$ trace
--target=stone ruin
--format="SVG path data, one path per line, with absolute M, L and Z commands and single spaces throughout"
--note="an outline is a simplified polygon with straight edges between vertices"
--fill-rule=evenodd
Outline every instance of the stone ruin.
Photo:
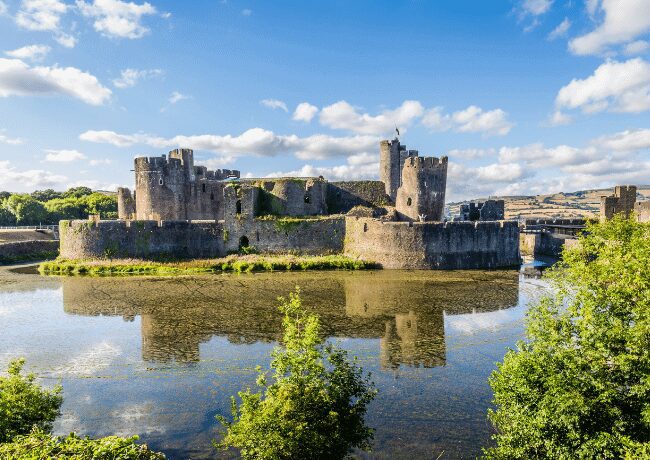
M 634 212 L 639 222 L 646 222 L 650 221 L 650 201 L 640 202 L 636 202 L 637 194 L 637 187 L 633 185 L 622 185 L 614 187 L 614 194 L 609 196 L 601 196 L 600 213 L 600 221 L 610 220 L 615 214 L 622 214 L 627 218 Z

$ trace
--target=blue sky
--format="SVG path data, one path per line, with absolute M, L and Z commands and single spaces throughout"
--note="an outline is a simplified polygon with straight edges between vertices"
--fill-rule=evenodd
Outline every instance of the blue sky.
M 496 194 L 535 194 L 609 186 L 617 183 L 650 184 L 650 0 L 398 1 L 290 1 L 218 0 L 127 2 L 116 0 L 0 0 L 0 189 L 17 191 L 85 185 L 106 190 L 133 183 L 133 157 L 143 155 L 160 155 L 178 146 L 195 148 L 196 163 L 241 170 L 244 176 L 322 175 L 331 180 L 377 178 L 379 139 L 393 137 L 395 125 L 400 128 L 402 142 L 426 155 L 450 155 L 448 199 L 473 198 Z

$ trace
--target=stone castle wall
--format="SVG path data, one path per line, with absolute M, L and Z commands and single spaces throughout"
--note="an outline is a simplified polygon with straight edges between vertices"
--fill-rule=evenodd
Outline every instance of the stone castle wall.
M 391 198 L 386 194 L 384 182 L 378 181 L 371 181 L 357 181 L 329 182 L 327 185 L 327 209 L 330 214 L 345 213 L 349 212 L 354 206 L 379 207 L 391 204 Z
M 401 186 L 397 189 L 396 210 L 403 220 L 441 221 L 444 213 L 444 208 L 448 162 L 446 157 L 439 158 L 431 157 L 414 157 L 406 158 L 401 175 Z
M 650 201 L 646 201 L 644 202 L 637 202 L 635 206 L 636 217 L 639 222 L 650 222 Z
M 614 190 L 614 194 L 610 196 L 601 196 L 600 213 L 600 220 L 602 221 L 610 219 L 616 214 L 622 214 L 627 218 L 634 211 L 636 199 L 637 190 L 636 186 L 628 185 L 621 186 L 616 186 Z
M 384 222 L 368 218 L 347 217 L 346 224 L 345 253 L 350 256 L 357 257 L 378 262 L 385 268 L 426 269 L 466 269 L 514 267 L 520 264 L 518 222 L 507 221 L 466 223 L 462 222 Z
M 101 221 L 97 222 L 78 220 L 60 222 L 60 256 L 67 259 L 145 258 L 173 257 L 178 258 L 196 258 L 217 257 L 225 255 L 223 232 L 223 222 L 153 221 Z

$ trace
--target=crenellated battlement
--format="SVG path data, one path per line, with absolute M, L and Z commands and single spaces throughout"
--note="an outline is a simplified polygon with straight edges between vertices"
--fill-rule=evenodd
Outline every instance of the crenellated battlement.
M 405 161 L 404 167 L 407 168 L 432 169 L 438 169 L 441 167 L 447 167 L 448 161 L 448 157 L 444 156 L 440 158 L 436 157 L 429 157 L 409 156 Z

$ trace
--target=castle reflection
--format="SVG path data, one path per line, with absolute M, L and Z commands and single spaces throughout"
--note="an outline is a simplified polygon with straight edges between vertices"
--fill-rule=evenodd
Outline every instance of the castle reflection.
M 445 365 L 445 316 L 478 312 L 490 312 L 517 306 L 519 294 L 519 276 L 515 271 L 471 272 L 431 272 L 374 271 L 370 272 L 352 272 L 274 273 L 240 276 L 204 276 L 161 278 L 108 278 L 62 277 L 64 308 L 68 314 L 122 316 L 127 322 L 141 316 L 142 360 L 154 362 L 197 362 L 200 358 L 200 345 L 215 336 L 227 337 L 230 343 L 252 343 L 260 341 L 277 341 L 281 335 L 281 316 L 277 310 L 278 298 L 300 285 L 304 304 L 320 316 L 324 334 L 330 337 L 351 338 L 379 338 L 381 366 L 388 369 L 395 369 L 402 365 L 430 367 Z

